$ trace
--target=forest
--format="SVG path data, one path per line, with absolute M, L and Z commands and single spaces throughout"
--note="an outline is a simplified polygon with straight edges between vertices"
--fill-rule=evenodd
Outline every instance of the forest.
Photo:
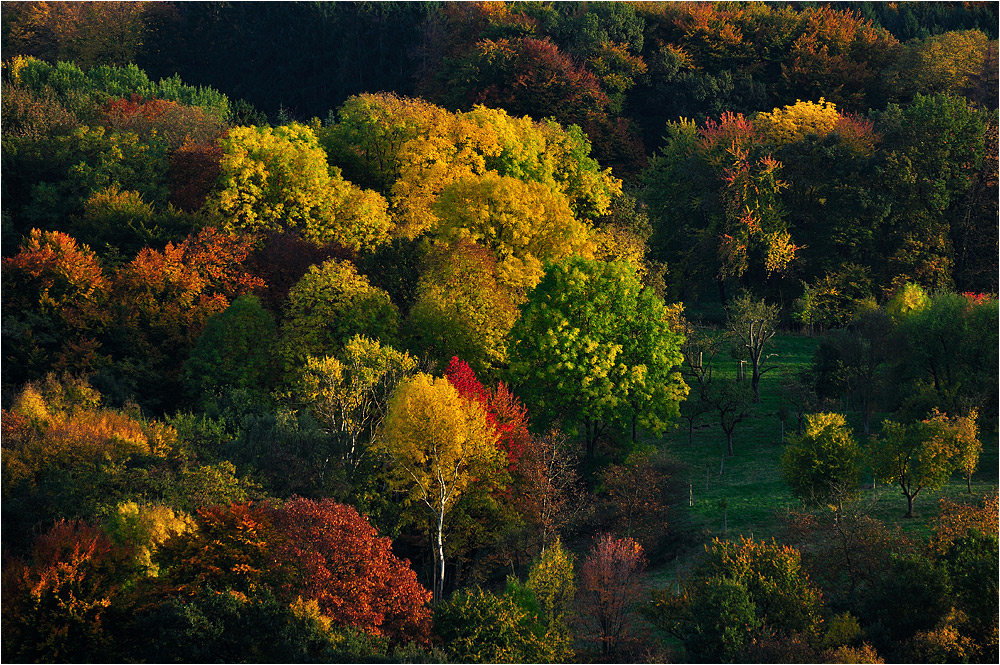
M 998 210 L 998 10 L 991 2 L 21 2 L 2 3 L 2 234 L 2 654 L 3 662 L 792 663 L 998 663 L 998 469 L 1000 214 Z

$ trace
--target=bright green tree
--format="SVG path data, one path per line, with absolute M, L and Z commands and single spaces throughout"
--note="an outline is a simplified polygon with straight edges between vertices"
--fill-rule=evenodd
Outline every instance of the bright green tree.
M 666 418 L 678 415 L 678 405 L 688 389 L 674 367 L 681 363 L 680 345 L 682 336 L 665 325 L 662 301 L 644 292 L 633 268 L 625 263 L 605 263 L 574 256 L 550 267 L 541 283 L 532 291 L 520 319 L 511 332 L 511 376 L 529 402 L 543 418 L 561 418 L 583 425 L 588 458 L 594 455 L 598 437 L 625 412 L 648 424 L 653 430 L 663 429 Z M 659 385 L 646 384 L 647 377 L 663 382 Z
M 821 504 L 830 500 L 838 501 L 856 490 L 858 478 L 861 470 L 861 450 L 853 436 L 852 430 L 843 415 L 835 413 L 806 414 L 806 427 L 802 435 L 792 434 L 781 460 L 782 476 L 796 495 L 808 504 Z

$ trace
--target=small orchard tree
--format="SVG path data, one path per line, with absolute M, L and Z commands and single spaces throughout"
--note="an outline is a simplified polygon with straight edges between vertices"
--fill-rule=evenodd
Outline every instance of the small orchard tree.
M 788 444 L 781 460 L 782 476 L 798 497 L 808 504 L 816 505 L 831 500 L 839 502 L 855 490 L 861 469 L 861 451 L 844 416 L 836 413 L 819 413 L 805 415 L 806 425 L 803 435 L 790 435 Z
M 608 534 L 599 537 L 582 564 L 579 598 L 581 602 L 581 613 L 590 625 L 591 633 L 600 646 L 602 657 L 613 657 L 627 638 L 632 616 L 635 611 L 642 588 L 642 580 L 646 562 L 641 544 L 630 538 L 617 539 Z
M 882 434 L 877 440 L 872 453 L 872 466 L 879 479 L 888 484 L 897 484 L 907 500 L 907 518 L 913 518 L 913 501 L 923 489 L 938 489 L 944 485 L 952 474 L 958 454 L 954 424 L 941 414 L 935 414 L 930 419 L 908 424 L 885 421 Z
M 720 425 L 727 438 L 727 449 L 729 457 L 734 455 L 733 441 L 736 427 L 747 418 L 753 408 L 754 396 L 752 391 L 744 382 L 727 379 L 716 379 L 709 387 L 704 398 L 719 416 Z
M 759 384 L 761 376 L 773 367 L 765 367 L 766 357 L 764 353 L 765 348 L 777 331 L 779 308 L 773 305 L 768 305 L 762 300 L 757 300 L 748 294 L 744 294 L 732 300 L 727 312 L 727 327 L 736 344 L 738 352 L 748 358 L 751 368 L 751 385 L 755 401 L 760 401 Z
M 423 503 L 433 516 L 435 537 L 434 556 L 436 566 L 433 597 L 439 602 L 443 597 L 445 568 L 444 549 L 444 521 L 464 491 L 476 482 L 488 483 L 497 479 L 506 467 L 508 460 L 498 445 L 498 434 L 488 423 L 485 411 L 479 403 L 462 397 L 449 380 L 420 373 L 400 383 L 390 402 L 383 435 L 377 447 L 390 459 L 388 480 L 392 488 L 404 492 L 410 502 Z

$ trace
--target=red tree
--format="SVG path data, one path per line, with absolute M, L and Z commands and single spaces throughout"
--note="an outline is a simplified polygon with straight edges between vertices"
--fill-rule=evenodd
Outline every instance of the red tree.
M 500 447 L 507 453 L 510 471 L 514 471 L 531 440 L 531 436 L 528 430 L 527 410 L 516 396 L 514 396 L 503 382 L 498 383 L 497 387 L 492 391 L 483 386 L 470 366 L 455 355 L 445 370 L 445 376 L 464 398 L 480 403 L 486 413 L 488 423 L 494 428 L 498 435 Z
M 104 615 L 126 578 L 128 557 L 125 551 L 114 546 L 98 528 L 79 522 L 62 520 L 35 542 L 30 566 L 13 560 L 5 565 L 3 603 L 4 658 L 35 662 L 83 662 L 100 660 L 110 641 L 103 628 Z
M 299 574 L 285 582 L 282 593 L 289 598 L 298 596 L 318 602 L 321 612 L 337 625 L 354 627 L 398 641 L 411 640 L 426 642 L 430 628 L 430 611 L 427 605 L 431 595 L 418 581 L 407 560 L 402 560 L 393 555 L 391 539 L 378 536 L 376 529 L 353 508 L 328 499 L 316 501 L 296 497 L 274 512 L 275 525 L 282 537 L 274 555 L 279 564 L 297 570 Z
M 591 623 L 591 628 L 604 657 L 613 656 L 628 636 L 629 620 L 633 612 L 642 589 L 642 575 L 646 563 L 641 545 L 631 538 L 615 539 L 609 533 L 599 537 L 581 567 L 580 599 L 582 604 L 582 613 Z

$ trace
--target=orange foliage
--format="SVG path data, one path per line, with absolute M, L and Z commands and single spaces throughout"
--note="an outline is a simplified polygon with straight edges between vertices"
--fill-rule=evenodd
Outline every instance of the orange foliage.
M 984 496 L 980 506 L 954 502 L 946 498 L 939 499 L 940 514 L 932 525 L 933 531 L 931 546 L 936 552 L 944 553 L 953 542 L 966 536 L 970 530 L 975 529 L 985 535 L 997 535 L 1000 516 L 998 512 L 998 493 L 994 491 Z

